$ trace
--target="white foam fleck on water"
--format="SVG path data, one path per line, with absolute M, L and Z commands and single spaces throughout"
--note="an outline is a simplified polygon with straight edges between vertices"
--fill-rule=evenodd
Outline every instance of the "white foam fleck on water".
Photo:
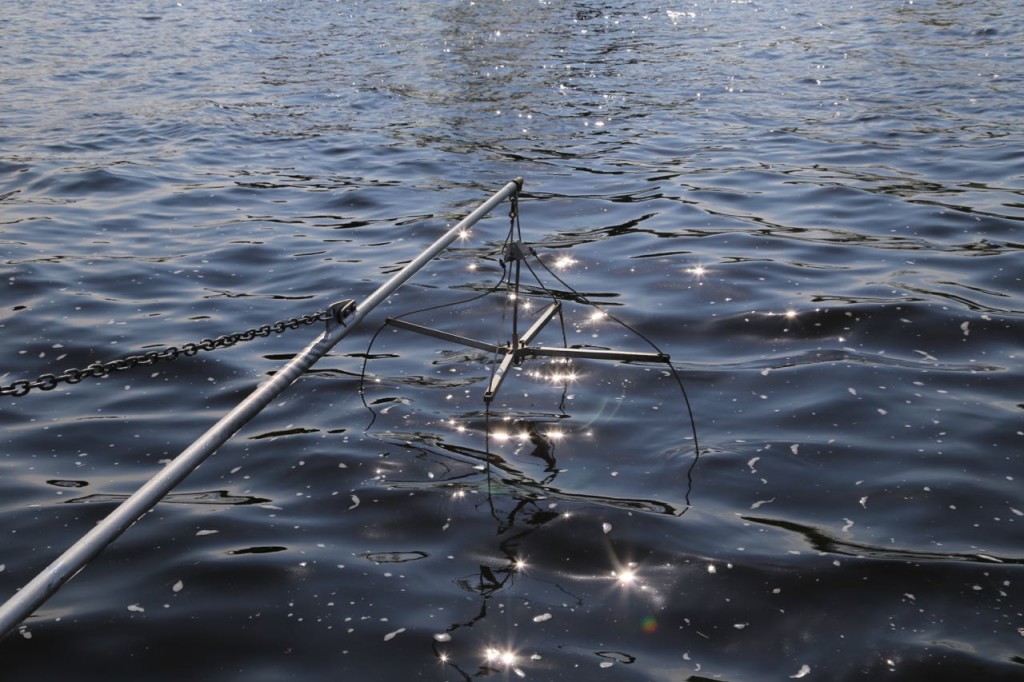
M 857 392 L 855 388 L 850 387 L 846 390 L 852 395 L 857 396 Z
M 384 641 L 389 641 L 406 630 L 405 628 L 400 628 L 392 632 L 388 633 L 383 637 Z
M 795 679 L 802 678 L 810 674 L 811 669 L 808 664 L 803 664 L 799 670 L 796 674 L 789 676 Z
M 613 666 L 615 662 L 609 661 L 603 661 L 599 664 L 601 668 L 609 668 Z
M 799 444 L 793 444 L 790 446 L 791 452 L 795 455 L 797 455 L 799 450 Z
M 544 613 L 533 617 L 533 621 L 538 623 L 546 621 L 552 618 L 552 613 Z
M 970 322 L 968 321 L 964 321 L 960 326 L 961 330 L 962 330 L 965 337 L 969 336 L 970 331 L 969 328 Z
M 850 528 L 851 528 L 855 525 L 853 521 L 849 519 L 844 517 L 844 521 L 845 523 L 841 530 L 844 532 L 848 532 Z
M 219 532 L 218 530 L 207 529 L 203 529 L 196 532 L 196 536 L 203 536 L 215 534 Z
M 761 458 L 757 456 L 750 459 L 747 464 L 750 469 L 752 474 L 757 472 L 755 465 Z
M 602 524 L 602 528 L 604 533 L 607 534 L 612 530 L 612 524 L 606 522 Z
M 447 642 L 451 641 L 452 637 L 449 633 L 438 633 L 433 636 L 435 641 L 442 642 Z
M 866 505 L 868 498 L 868 496 L 864 496 L 860 498 L 859 503 L 862 507 L 866 509 Z
M 350 510 L 354 509 L 359 506 L 360 502 L 359 498 L 355 495 L 351 495 L 351 499 L 353 503 L 348 509 Z
M 132 604 L 127 607 L 128 611 L 136 612 L 140 612 L 140 613 L 145 611 L 144 607 L 138 604 Z
M 183 589 L 184 585 L 182 580 L 178 580 L 172 587 L 172 591 L 176 593 L 181 591 Z
M 776 498 L 772 498 L 767 500 L 760 500 L 752 504 L 750 508 L 752 509 L 756 509 L 765 504 L 769 504 L 775 501 Z

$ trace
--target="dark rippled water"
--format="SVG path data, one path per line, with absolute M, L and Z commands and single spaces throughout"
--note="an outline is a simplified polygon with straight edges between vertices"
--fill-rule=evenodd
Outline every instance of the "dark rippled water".
M 491 362 L 486 354 L 392 329 L 370 341 L 385 317 L 466 297 L 498 283 L 506 206 L 409 284 L 0 645 L 4 679 L 458 679 L 675 680 L 1021 679 L 1024 675 L 1024 405 L 1022 399 L 1024 160 L 1024 20 L 1015 2 L 585 2 L 226 2 L 5 4 L 0 21 L 0 361 L 2 383 L 309 314 L 342 297 L 360 298 L 512 176 L 525 176 L 521 228 L 542 259 L 570 285 L 670 353 L 691 401 L 701 453 L 698 460 L 681 391 L 663 366 L 580 361 L 567 392 L 534 376 L 544 363 L 528 363 L 505 382 L 488 419 L 482 398 Z M 6 599 L 317 334 L 309 327 L 244 345 L 0 402 L 0 598 Z M 568 343 L 650 350 L 639 340 L 536 268 L 564 302 Z M 490 340 L 509 310 L 500 295 L 410 318 Z M 373 423 L 357 392 L 369 348 L 367 401 L 377 407 Z

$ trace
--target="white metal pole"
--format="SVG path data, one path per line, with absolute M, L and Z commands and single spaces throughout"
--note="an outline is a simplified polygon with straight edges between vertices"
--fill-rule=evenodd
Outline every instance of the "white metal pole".
M 216 450 L 343 338 L 374 308 L 386 299 L 418 271 L 505 199 L 522 189 L 522 177 L 506 185 L 422 252 L 363 301 L 339 324 L 329 325 L 327 330 L 228 413 L 28 583 L 0 607 L 0 638 L 5 636 L 34 611 L 106 547 L 137 521 Z

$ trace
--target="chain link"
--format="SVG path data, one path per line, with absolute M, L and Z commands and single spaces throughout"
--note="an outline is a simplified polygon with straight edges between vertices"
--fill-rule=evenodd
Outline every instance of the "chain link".
M 336 313 L 330 308 L 313 314 L 281 321 L 240 332 L 221 336 L 214 339 L 207 338 L 195 343 L 186 343 L 179 347 L 171 346 L 161 350 L 155 350 L 106 362 L 95 362 L 82 369 L 70 369 L 59 375 L 44 374 L 33 380 L 17 380 L 6 386 L 0 386 L 0 396 L 20 397 L 35 389 L 46 391 L 54 389 L 62 382 L 75 385 L 87 377 L 104 378 L 113 372 L 124 371 L 140 366 L 151 365 L 162 360 L 174 360 L 181 356 L 191 357 L 202 351 L 208 351 L 231 347 L 240 342 L 250 341 L 258 337 L 266 337 L 273 333 L 282 333 L 288 329 L 294 329 L 332 319 Z

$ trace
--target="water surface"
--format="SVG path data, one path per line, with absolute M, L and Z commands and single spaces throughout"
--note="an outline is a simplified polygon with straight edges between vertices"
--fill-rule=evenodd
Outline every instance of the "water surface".
M 0 239 L 4 292 L 0 305 L 0 382 L 6 383 L 312 313 L 340 298 L 361 298 L 507 180 L 523 175 L 522 234 L 549 268 L 522 273 L 533 312 L 545 303 L 544 286 L 564 303 L 565 342 L 649 352 L 641 333 L 669 355 L 690 399 L 698 440 L 673 373 L 655 363 L 576 362 L 572 381 L 541 376 L 562 368 L 534 360 L 513 371 L 488 412 L 482 399 L 493 357 L 381 325 L 386 318 L 488 292 L 501 283 L 508 204 L 432 264 L 1 644 L 6 679 L 166 679 L 493 678 L 655 680 L 1018 678 L 1024 673 L 1022 334 L 1024 175 L 1022 18 L 1014 2 L 699 2 L 660 6 L 637 2 L 436 2 L 403 7 L 367 2 L 78 3 L 9 7 L 0 23 Z M 0 597 L 6 599 L 317 334 L 309 327 L 224 350 L 0 401 Z M 508 339 L 511 307 L 501 290 L 473 302 L 413 315 L 409 319 L 489 341 Z M 538 341 L 563 343 L 557 320 Z

